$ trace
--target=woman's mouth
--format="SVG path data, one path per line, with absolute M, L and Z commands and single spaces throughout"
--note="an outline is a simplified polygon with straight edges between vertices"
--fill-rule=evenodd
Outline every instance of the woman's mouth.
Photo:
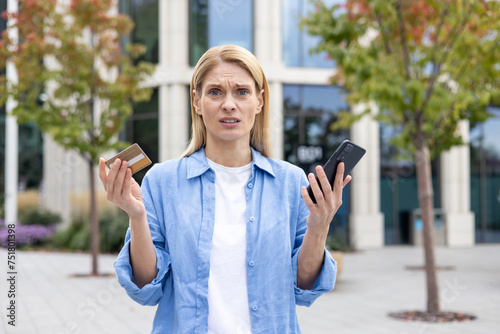
M 223 118 L 218 121 L 225 127 L 233 127 L 239 124 L 237 123 L 240 123 L 240 120 L 236 118 Z

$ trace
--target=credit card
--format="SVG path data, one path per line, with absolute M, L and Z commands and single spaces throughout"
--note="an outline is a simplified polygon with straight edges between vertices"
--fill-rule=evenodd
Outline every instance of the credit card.
M 148 166 L 152 163 L 151 161 L 139 146 L 136 142 L 134 144 L 120 152 L 105 162 L 106 166 L 110 169 L 111 164 L 118 158 L 123 161 L 128 161 L 128 168 L 132 169 L 132 174 L 137 172 Z

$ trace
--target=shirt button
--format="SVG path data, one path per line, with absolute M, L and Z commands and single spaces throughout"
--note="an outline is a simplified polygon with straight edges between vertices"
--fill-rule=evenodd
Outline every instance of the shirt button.
M 254 222 L 255 221 L 255 217 L 253 216 L 252 216 L 249 218 L 250 222 Z
M 255 305 L 253 307 L 252 305 L 252 310 L 255 311 L 257 311 L 258 307 L 259 306 Z
M 247 187 L 248 185 L 248 188 L 252 189 L 253 188 L 253 184 L 252 183 L 248 183 Z
M 253 261 L 249 261 L 248 265 L 249 263 L 249 266 L 253 267 L 254 266 L 254 262 Z

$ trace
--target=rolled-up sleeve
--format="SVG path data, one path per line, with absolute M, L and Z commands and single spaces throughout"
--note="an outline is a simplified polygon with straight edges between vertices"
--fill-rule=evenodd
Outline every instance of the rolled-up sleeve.
M 297 271 L 298 255 L 307 227 L 307 218 L 309 214 L 309 211 L 303 199 L 300 197 L 298 208 L 299 206 L 299 210 L 294 247 L 292 255 L 292 272 L 294 279 L 294 284 L 296 304 L 303 306 L 309 306 L 320 296 L 324 293 L 330 291 L 334 288 L 337 271 L 337 265 L 325 247 L 324 253 L 323 262 L 320 274 L 315 284 L 311 290 L 306 290 L 300 289 L 297 285 Z M 304 176 L 302 180 L 302 185 L 308 186 L 307 178 Z
M 294 279 L 294 284 L 296 303 L 298 305 L 305 306 L 309 306 L 320 296 L 324 293 L 330 291 L 334 288 L 337 269 L 336 263 L 331 256 L 329 252 L 325 248 L 325 253 L 320 275 L 312 290 L 304 290 L 297 287 L 296 276 L 297 278 L 297 270 L 298 250 L 292 258 L 292 264 Z
M 169 273 L 171 266 L 170 256 L 167 250 L 165 238 L 153 203 L 150 186 L 146 175 L 142 183 L 143 201 L 146 208 L 148 223 L 154 245 L 156 256 L 156 266 L 157 276 L 148 284 L 140 289 L 133 281 L 133 274 L 130 259 L 130 246 L 131 240 L 130 226 L 127 231 L 124 245 L 114 263 L 114 266 L 118 281 L 132 299 L 142 305 L 156 305 L 162 297 L 166 278 Z

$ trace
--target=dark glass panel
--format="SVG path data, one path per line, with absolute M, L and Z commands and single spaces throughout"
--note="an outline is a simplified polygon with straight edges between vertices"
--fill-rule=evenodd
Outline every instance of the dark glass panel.
M 233 44 L 241 46 L 253 52 L 253 1 L 249 0 L 242 1 L 226 0 L 190 0 L 190 65 L 195 66 L 198 60 L 208 48 L 215 46 L 226 44 Z
M 135 25 L 134 29 L 129 37 L 124 39 L 123 42 L 139 43 L 145 45 L 148 51 L 135 62 L 137 62 L 142 60 L 154 63 L 158 63 L 159 55 L 159 38 L 159 15 L 158 0 L 120 0 L 120 12 L 124 13 L 130 16 Z
M 337 113 L 341 110 L 348 110 L 348 106 L 344 100 L 344 94 L 339 87 L 326 86 L 283 85 L 284 111 L 284 156 L 286 160 L 300 167 L 307 173 L 312 172 L 317 164 L 324 165 L 328 159 L 342 141 L 348 138 L 348 130 L 332 130 L 332 125 L 337 119 Z M 350 205 L 350 188 L 346 187 L 343 193 L 343 204 L 332 221 L 329 234 L 344 244 L 348 245 L 348 216 Z M 313 154 L 303 154 L 304 150 L 312 150 Z M 303 160 L 305 156 L 309 157 L 307 161 Z
M 310 50 L 315 48 L 320 40 L 320 37 L 308 35 L 306 31 L 299 28 L 299 23 L 302 17 L 306 17 L 309 12 L 314 10 L 314 4 L 308 0 L 292 0 L 290 1 L 283 1 L 283 54 L 285 66 L 296 67 L 330 68 L 334 67 L 334 62 L 328 56 L 327 52 L 317 53 L 311 53 Z M 324 0 L 323 2 L 328 6 L 332 6 L 343 1 L 339 0 Z
M 153 164 L 159 162 L 159 154 L 158 109 L 158 95 L 159 91 L 158 89 L 154 89 L 152 97 L 148 102 L 144 102 L 134 105 L 134 112 L 125 124 L 125 128 L 120 135 L 120 139 L 132 143 L 138 143 L 151 160 L 152 160 Z M 144 176 L 152 165 L 151 165 L 133 175 L 137 182 L 141 183 Z
M 489 110 L 492 115 L 488 120 L 482 123 L 471 124 L 470 131 L 471 196 L 471 209 L 475 214 L 476 242 L 500 242 L 500 130 L 500 108 L 496 107 L 490 107 Z

